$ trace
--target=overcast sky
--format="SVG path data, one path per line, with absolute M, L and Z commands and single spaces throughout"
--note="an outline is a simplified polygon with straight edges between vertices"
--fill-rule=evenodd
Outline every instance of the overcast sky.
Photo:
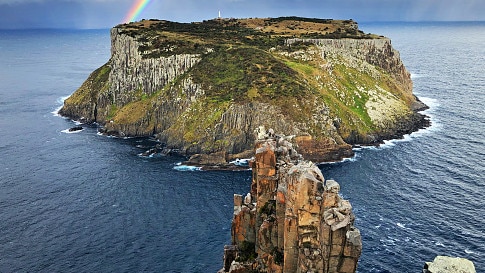
M 233 17 L 237 18 L 293 16 L 341 19 L 353 19 L 359 22 L 384 21 L 485 21 L 485 0 L 151 0 L 145 9 L 137 19 L 149 19 L 154 18 L 185 22 L 199 21 L 216 18 L 220 9 L 222 17 Z M 135 0 L 0 0 L 0 29 L 19 28 L 109 28 L 122 22 Z

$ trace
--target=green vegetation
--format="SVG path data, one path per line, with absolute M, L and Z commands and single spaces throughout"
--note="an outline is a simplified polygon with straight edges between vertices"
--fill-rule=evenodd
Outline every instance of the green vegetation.
M 112 104 L 109 109 L 108 115 L 106 119 L 109 120 L 113 119 L 116 114 L 118 110 L 117 106 L 114 104 Z
M 76 92 L 69 97 L 66 101 L 69 104 L 81 104 L 89 102 L 94 104 L 97 100 L 99 93 L 108 90 L 109 86 L 108 79 L 111 68 L 108 63 L 104 64 L 104 65 L 92 72 L 87 81 L 86 80 L 80 88 L 78 88 L 82 91 Z
M 297 71 L 301 72 L 304 76 L 311 77 L 315 75 L 315 70 L 317 70 L 316 67 L 312 66 L 311 64 L 300 61 L 301 62 L 297 62 L 293 60 L 288 60 L 284 62 L 287 66 L 296 71 Z
M 269 200 L 259 209 L 260 214 L 264 214 L 268 215 L 268 216 L 276 213 L 276 200 Z
M 284 253 L 276 248 L 274 248 L 272 252 L 272 256 L 273 254 L 275 264 L 280 265 L 282 265 L 284 261 Z
M 138 50 L 147 58 L 187 53 L 194 54 L 205 54 L 210 49 L 215 50 L 228 48 L 232 46 L 246 46 L 255 47 L 265 50 L 284 46 L 285 39 L 294 37 L 305 38 L 352 38 L 363 39 L 376 38 L 372 35 L 365 34 L 357 29 L 357 24 L 351 20 L 339 20 L 292 17 L 279 17 L 281 18 L 253 19 L 221 19 L 207 20 L 202 22 L 186 23 L 173 22 L 161 20 L 148 20 L 118 26 L 123 32 L 137 39 L 142 45 Z
M 238 256 L 236 260 L 236 261 L 241 262 L 243 262 L 253 260 L 257 257 L 257 253 L 255 251 L 255 244 L 254 242 L 250 242 L 245 240 L 238 245 Z
M 231 49 L 215 52 L 206 56 L 191 72 L 194 82 L 201 84 L 206 91 L 206 95 L 214 102 L 225 102 L 229 101 L 242 102 L 246 102 L 255 99 L 266 101 L 284 97 L 300 97 L 307 93 L 307 88 L 304 83 L 300 82 L 296 72 L 283 62 L 277 59 L 269 53 L 256 48 L 244 47 L 235 47 Z

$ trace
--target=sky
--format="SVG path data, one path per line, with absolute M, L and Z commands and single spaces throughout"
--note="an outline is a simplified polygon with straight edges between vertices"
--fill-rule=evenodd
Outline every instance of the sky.
M 485 0 L 144 0 L 150 2 L 135 20 L 148 19 L 162 19 L 181 22 L 194 22 L 216 18 L 220 9 L 222 17 L 232 18 L 296 16 L 318 18 L 345 19 L 353 19 L 358 22 L 393 21 L 485 21 Z M 104 28 L 110 28 L 124 21 L 134 3 L 140 0 L 0 0 L 0 29 L 39 28 L 81 28 L 85 29 Z

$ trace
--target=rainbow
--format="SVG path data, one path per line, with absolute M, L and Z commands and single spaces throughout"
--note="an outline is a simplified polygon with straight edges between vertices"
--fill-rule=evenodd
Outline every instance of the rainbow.
M 152 0 L 135 0 L 135 2 L 134 3 L 125 17 L 123 21 L 124 23 L 128 23 L 136 20 L 136 19 L 145 8 L 151 1 Z

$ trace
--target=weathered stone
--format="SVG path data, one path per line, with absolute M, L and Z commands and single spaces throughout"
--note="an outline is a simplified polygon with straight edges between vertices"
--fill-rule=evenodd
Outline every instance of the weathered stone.
M 247 194 L 244 199 L 244 204 L 246 205 L 250 205 L 252 202 L 252 198 L 251 193 L 247 193 Z
M 338 194 L 340 190 L 340 185 L 334 180 L 327 180 L 325 183 L 325 190 L 327 193 L 331 193 Z
M 476 273 L 474 265 L 471 261 L 466 259 L 457 257 L 437 256 L 432 263 L 426 263 L 423 270 L 423 273 Z
M 326 208 L 336 207 L 338 204 L 339 197 L 338 194 L 333 193 L 329 192 L 326 192 L 323 197 L 323 202 L 324 200 L 323 207 Z
M 243 206 L 240 212 L 234 215 L 232 226 L 232 244 L 237 245 L 245 241 L 255 242 L 256 236 L 255 230 L 256 218 L 256 214 L 255 210 L 252 210 L 245 206 Z
M 260 226 L 258 234 L 258 250 L 257 248 L 258 253 L 271 253 L 271 251 L 276 247 L 275 242 L 273 238 L 277 231 L 275 225 L 274 227 L 274 222 L 268 221 L 264 221 L 262 225 Z
M 355 259 L 355 258 L 344 257 L 342 260 L 342 262 L 339 271 L 341 273 L 352 273 L 356 271 L 356 268 L 357 262 Z
M 187 162 L 185 162 L 186 164 L 199 166 L 202 165 L 223 165 L 227 163 L 225 157 L 226 157 L 226 153 L 222 151 L 221 152 L 217 152 L 209 154 L 196 154 L 191 156 Z
M 242 206 L 243 199 L 242 195 L 236 194 L 234 194 L 234 206 Z
M 270 135 L 263 135 L 264 140 L 257 140 L 251 192 L 252 197 L 256 202 L 256 207 L 250 211 L 247 202 L 243 202 L 241 211 L 234 216 L 232 229 L 233 239 L 233 244 L 237 245 L 244 241 L 254 244 L 258 257 L 251 263 L 262 272 L 296 272 L 351 273 L 355 272 L 362 248 L 359 230 L 352 225 L 354 219 L 350 203 L 339 196 L 340 185 L 333 180 L 325 181 L 321 172 L 316 165 L 310 162 L 301 160 L 301 157 L 295 155 L 291 145 L 284 137 L 271 138 Z M 242 203 L 239 196 L 236 204 Z
M 360 232 L 358 229 L 352 228 L 346 233 L 346 244 L 344 248 L 344 253 L 342 254 L 346 257 L 359 257 L 359 256 L 362 251 L 362 242 Z
M 224 268 L 223 266 L 224 272 L 228 272 L 230 270 L 231 264 L 236 258 L 237 254 L 237 247 L 233 245 L 228 245 L 224 246 L 224 256 L 223 261 L 224 259 Z
M 245 264 L 233 261 L 230 267 L 228 272 L 235 273 L 251 273 L 252 271 L 252 269 L 250 265 Z

